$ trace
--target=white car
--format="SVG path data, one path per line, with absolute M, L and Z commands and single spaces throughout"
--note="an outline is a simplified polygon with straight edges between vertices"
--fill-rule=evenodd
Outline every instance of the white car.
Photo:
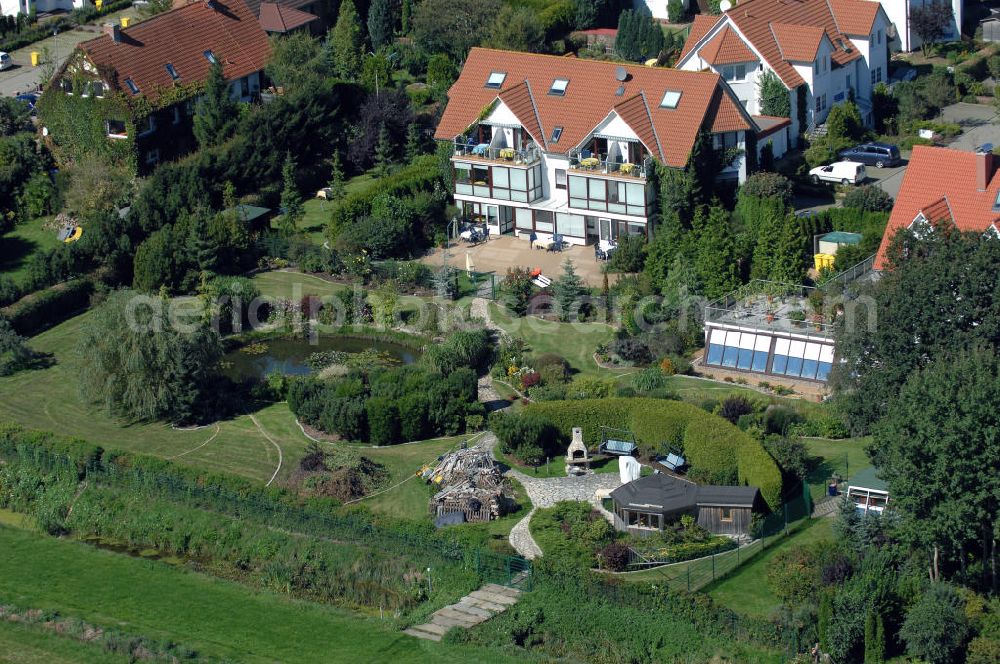
M 12 59 L 8 53 L 4 52 L 0 52 L 0 71 L 7 69 L 13 65 Z
M 831 164 L 814 168 L 809 171 L 810 178 L 815 185 L 822 181 L 840 183 L 845 185 L 852 184 L 861 184 L 866 178 L 865 165 L 859 162 L 847 161 L 842 161 Z

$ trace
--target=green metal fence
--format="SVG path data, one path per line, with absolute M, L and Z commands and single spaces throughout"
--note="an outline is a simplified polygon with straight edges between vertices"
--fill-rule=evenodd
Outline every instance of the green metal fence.
M 529 591 L 533 590 L 534 576 L 532 562 L 520 556 L 508 556 L 478 549 L 475 555 L 475 570 L 484 583 L 494 583 L 519 589 L 523 591 Z

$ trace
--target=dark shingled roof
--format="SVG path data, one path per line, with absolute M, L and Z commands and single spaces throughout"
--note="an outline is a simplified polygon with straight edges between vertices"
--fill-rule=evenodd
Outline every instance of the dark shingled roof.
M 661 473 L 657 473 L 626 484 L 614 490 L 610 496 L 619 505 L 639 507 L 666 513 L 695 508 L 697 506 L 717 506 L 752 507 L 759 496 L 758 487 L 699 485 L 693 482 Z

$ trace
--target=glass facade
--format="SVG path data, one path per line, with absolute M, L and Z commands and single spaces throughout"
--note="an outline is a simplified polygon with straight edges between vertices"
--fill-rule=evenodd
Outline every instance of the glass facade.
M 455 184 L 456 193 L 517 202 L 531 202 L 542 197 L 543 177 L 540 164 L 527 168 L 516 168 L 500 165 L 493 165 L 459 162 L 454 162 Z
M 633 215 L 647 217 L 647 203 L 652 201 L 652 188 L 648 188 L 644 182 L 630 182 L 608 179 L 587 177 L 573 174 L 568 176 L 569 206 L 574 208 Z
M 831 344 L 804 341 L 775 337 L 768 334 L 759 334 L 711 328 L 705 363 L 710 365 L 759 373 L 768 373 L 812 380 L 826 381 L 833 366 L 834 348 Z

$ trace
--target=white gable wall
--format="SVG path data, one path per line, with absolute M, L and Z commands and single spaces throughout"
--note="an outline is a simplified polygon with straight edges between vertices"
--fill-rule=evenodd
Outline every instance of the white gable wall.
M 914 9 L 929 3 L 933 0 L 881 0 L 881 4 L 890 21 L 896 28 L 897 37 L 890 43 L 894 50 L 909 51 L 915 50 L 921 46 L 921 40 L 910 28 L 910 15 Z M 951 32 L 943 37 L 941 41 L 955 41 L 960 39 L 960 29 L 964 15 L 963 0 L 951 0 L 954 19 L 951 28 Z
M 507 125 L 520 126 L 521 122 L 510 109 L 502 100 L 497 100 L 495 107 L 483 122 L 484 124 Z
M 628 139 L 639 140 L 639 138 L 629 126 L 618 114 L 613 112 L 608 118 L 597 127 L 593 133 L 601 134 Z

